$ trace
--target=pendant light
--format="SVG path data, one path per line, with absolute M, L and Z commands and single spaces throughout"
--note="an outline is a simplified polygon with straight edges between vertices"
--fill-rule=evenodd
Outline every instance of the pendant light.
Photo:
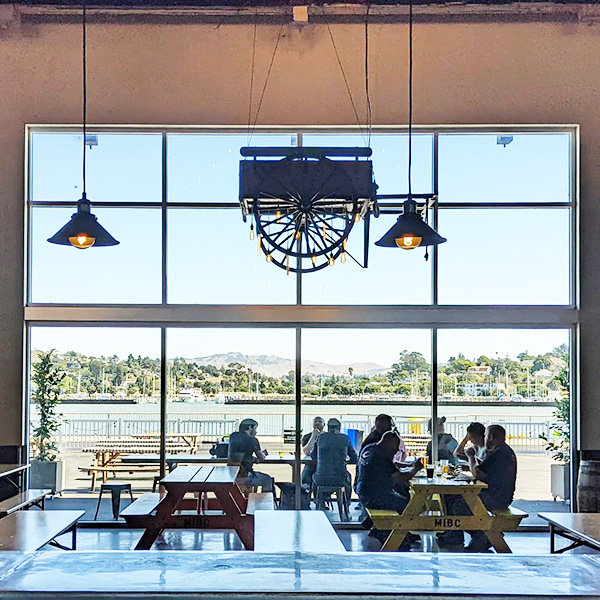
M 95 246 L 113 246 L 119 244 L 98 222 L 96 217 L 91 212 L 91 204 L 86 195 L 86 144 L 87 98 L 87 75 L 86 52 L 86 0 L 82 0 L 82 53 L 83 107 L 83 190 L 81 199 L 77 203 L 77 212 L 72 215 L 70 221 L 46 241 L 60 245 L 70 245 L 78 249 L 85 249 Z
M 408 196 L 403 205 L 403 213 L 392 227 L 375 245 L 382 247 L 398 247 L 408 251 L 418 247 L 436 245 L 447 241 L 441 236 L 423 220 L 417 211 L 417 202 L 413 199 L 412 190 L 412 129 L 413 107 L 413 5 L 412 0 L 409 3 L 409 109 L 408 132 Z

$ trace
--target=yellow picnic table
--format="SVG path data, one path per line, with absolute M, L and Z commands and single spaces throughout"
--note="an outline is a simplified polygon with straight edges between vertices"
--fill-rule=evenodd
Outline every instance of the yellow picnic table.
M 383 531 L 390 530 L 390 534 L 382 546 L 381 551 L 397 551 L 409 531 L 483 531 L 498 554 L 511 552 L 501 532 L 516 530 L 520 521 L 528 515 L 514 509 L 489 513 L 481 499 L 480 492 L 488 487 L 485 483 L 464 478 L 454 479 L 438 476 L 432 478 L 416 477 L 410 481 L 411 497 L 409 502 L 402 514 L 387 510 L 367 509 L 375 527 Z M 458 495 L 463 497 L 472 514 L 468 516 L 445 514 L 444 496 Z M 433 504 L 437 504 L 437 510 L 431 510 Z

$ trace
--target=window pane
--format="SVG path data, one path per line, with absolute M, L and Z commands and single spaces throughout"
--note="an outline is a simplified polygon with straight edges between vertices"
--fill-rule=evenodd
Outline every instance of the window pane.
M 239 162 L 242 158 L 240 154 L 240 148 L 248 146 L 276 146 L 283 147 L 296 145 L 296 134 L 267 135 L 263 134 L 253 134 L 249 141 L 248 134 L 203 134 L 169 134 L 167 144 L 168 200 L 172 202 L 239 202 Z
M 512 138 L 506 145 L 497 142 L 502 141 L 496 134 L 455 134 L 439 136 L 439 186 L 441 202 L 568 202 L 570 198 L 570 135 L 565 133 L 515 134 L 503 137 L 505 142 Z
M 408 176 L 408 136 L 404 134 L 380 134 L 374 133 L 371 138 L 372 157 L 375 180 L 378 186 L 378 194 L 404 194 L 408 192 L 407 180 Z M 413 193 L 432 193 L 433 189 L 432 178 L 433 169 L 432 164 L 433 149 L 432 144 L 433 137 L 428 134 L 417 134 L 413 136 L 413 151 L 412 174 Z M 367 146 L 367 140 L 360 134 L 349 135 L 344 134 L 303 135 L 303 146 L 356 147 L 363 147 Z
M 557 305 L 569 303 L 569 276 L 570 232 L 569 209 L 440 209 L 438 232 L 449 240 L 439 247 L 439 297 L 442 304 L 530 304 Z
M 30 383 L 30 450 L 33 459 L 39 457 L 40 437 L 36 430 L 40 423 L 40 414 L 35 394 L 35 372 L 41 370 L 40 355 L 53 349 L 52 363 L 63 378 L 59 385 L 60 401 L 55 412 L 60 415 L 61 425 L 53 438 L 58 448 L 58 459 L 62 461 L 64 478 L 64 496 L 79 499 L 92 496 L 92 474 L 84 469 L 97 465 L 118 463 L 134 456 L 136 461 L 144 454 L 159 455 L 160 412 L 160 330 L 156 328 L 72 327 L 30 327 L 32 379 Z M 136 468 L 132 473 L 119 471 L 123 464 L 118 464 L 114 475 L 118 483 L 131 483 L 135 494 L 151 490 L 154 476 L 159 473 L 158 462 L 141 469 Z M 102 521 L 113 521 L 110 502 L 106 500 L 101 503 L 98 519 Z M 82 501 L 87 511 L 84 520 L 94 520 L 95 502 Z M 98 476 L 94 498 L 102 481 L 102 471 L 98 471 Z M 48 487 L 31 479 L 31 487 Z M 29 477 L 35 477 L 36 465 L 32 464 Z M 129 450 L 125 452 L 115 450 L 115 446 Z
M 262 449 L 268 451 L 269 464 L 256 465 L 255 471 L 273 476 L 278 482 L 292 480 L 291 454 L 294 450 L 294 444 L 285 442 L 284 431 L 295 427 L 294 376 L 295 331 L 291 329 L 235 329 L 219 328 L 185 329 L 169 328 L 167 332 L 168 404 L 168 427 L 170 431 L 201 437 L 203 442 L 227 441 L 229 435 L 236 431 L 242 419 L 253 418 L 258 422 L 257 437 Z M 196 455 L 214 461 L 209 453 L 211 444 L 203 444 Z M 280 453 L 285 453 L 288 462 L 277 460 Z M 227 455 L 218 455 L 224 463 Z
M 349 255 L 353 255 L 362 265 L 364 256 L 364 222 L 356 223 L 348 239 L 348 256 L 345 265 L 338 259 L 334 265 L 303 276 L 303 304 L 339 304 L 348 305 L 371 304 L 431 304 L 431 262 L 424 261 L 424 250 L 407 251 L 391 248 L 383 248 L 373 245 L 394 223 L 397 217 L 389 215 L 382 215 L 378 218 L 371 218 L 368 268 L 363 270 Z
M 429 330 L 303 329 L 302 334 L 302 432 L 306 444 L 313 429 L 313 419 L 320 416 L 326 421 L 336 419 L 340 421 L 342 432 L 349 436 L 357 452 L 372 430 L 376 416 L 383 413 L 391 416 L 403 439 L 408 457 L 424 455 L 429 438 L 426 425 L 431 413 L 431 335 Z M 355 483 L 356 465 L 350 464 L 346 468 Z M 353 521 L 360 520 L 360 512 L 352 509 L 349 514 Z M 311 472 L 303 471 L 303 484 L 308 484 Z M 335 520 L 339 518 L 335 506 L 329 516 Z M 323 485 L 327 480 L 324 474 Z
M 121 303 L 160 303 L 161 296 L 161 211 L 157 209 L 107 209 L 92 206 L 92 210 L 98 220 L 121 244 L 111 247 L 91 248 L 84 251 L 68 246 L 62 246 L 49 243 L 47 239 L 68 222 L 74 209 L 33 207 L 30 213 L 32 228 L 31 265 L 31 302 L 60 303 L 114 304 Z
M 222 209 L 170 209 L 168 215 L 168 295 L 170 303 L 251 304 L 286 304 L 295 303 L 296 278 L 293 273 L 287 275 L 285 271 L 266 261 L 263 253 L 258 251 L 257 240 L 249 241 L 250 222 L 244 223 L 240 210 Z
M 489 330 L 440 330 L 438 336 L 439 369 L 438 374 L 439 396 L 438 415 L 446 417 L 445 430 L 460 442 L 466 434 L 466 428 L 473 420 L 484 425 L 499 424 L 506 429 L 507 442 L 517 455 L 517 480 L 513 505 L 530 514 L 525 524 L 545 524 L 536 514 L 545 511 L 569 511 L 569 505 L 565 503 L 565 491 L 557 489 L 557 484 L 564 484 L 565 478 L 551 476 L 551 471 L 565 467 L 561 457 L 569 454 L 568 432 L 569 424 L 569 332 L 565 330 Z M 547 450 L 547 443 L 541 436 L 548 438 L 557 447 L 552 451 Z M 553 502 L 557 496 L 564 502 Z
M 157 134 L 124 133 L 120 134 L 87 134 L 97 137 L 97 144 L 87 148 L 86 160 L 87 178 L 87 193 L 90 201 L 162 201 L 162 136 Z M 31 199 L 41 201 L 74 201 L 82 196 L 82 133 L 33 133 L 31 137 L 32 190 Z

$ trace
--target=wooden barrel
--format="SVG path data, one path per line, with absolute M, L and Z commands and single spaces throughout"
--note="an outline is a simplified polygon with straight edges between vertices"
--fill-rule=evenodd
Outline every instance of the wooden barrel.
M 577 489 L 578 512 L 600 513 L 600 461 L 589 461 L 581 461 L 580 465 Z

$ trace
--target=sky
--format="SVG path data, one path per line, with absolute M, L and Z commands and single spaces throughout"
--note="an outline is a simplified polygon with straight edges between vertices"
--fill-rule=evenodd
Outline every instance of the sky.
M 569 210 L 556 209 L 440 209 L 438 231 L 449 240 L 440 246 L 439 297 L 441 304 L 568 304 Z M 137 209 L 93 208 L 100 222 L 121 242 L 120 246 L 82 251 L 45 242 L 69 219 L 73 209 L 36 207 L 32 211 L 32 302 L 145 304 L 160 302 L 161 214 L 158 208 Z M 168 209 L 168 301 L 179 304 L 291 304 L 295 302 L 295 277 L 268 263 L 249 237 L 249 224 L 243 222 L 240 210 Z M 439 202 L 569 201 L 569 136 L 565 134 L 519 134 L 504 148 L 492 134 L 463 135 L 439 135 Z M 303 301 L 307 304 L 429 304 L 431 300 L 431 261 L 425 262 L 423 249 L 409 252 L 375 247 L 374 242 L 394 223 L 396 216 L 384 215 L 371 221 L 369 269 L 362 269 L 351 260 L 303 277 Z M 238 202 L 239 148 L 248 144 L 247 135 L 207 135 L 170 134 L 167 147 L 167 199 L 179 202 L 201 201 Z M 150 133 L 137 134 L 99 134 L 98 145 L 88 150 L 88 196 L 93 202 L 110 200 L 161 201 L 161 136 Z M 429 355 L 429 332 L 335 331 L 306 331 L 304 355 L 312 360 L 331 363 L 370 362 L 389 365 L 404 348 Z M 37 200 L 77 200 L 81 193 L 81 135 L 68 133 L 34 133 L 32 144 L 32 199 Z M 173 355 L 196 356 L 232 351 L 292 357 L 295 344 L 292 331 L 213 331 L 172 332 L 169 350 Z M 104 355 L 158 354 L 158 332 L 137 329 L 135 335 L 116 336 L 110 331 L 70 333 L 55 329 L 36 334 L 42 345 Z M 496 332 L 481 336 L 476 332 L 449 335 L 447 343 L 440 335 L 440 356 L 461 352 L 467 355 L 517 353 L 523 350 L 544 352 L 563 342 L 564 332 Z M 407 136 L 386 134 L 372 136 L 373 164 L 379 193 L 406 193 Z M 432 192 L 432 136 L 416 135 L 413 141 L 413 192 Z M 303 145 L 365 146 L 361 135 L 304 135 Z M 352 231 L 347 248 L 357 258 L 362 259 L 364 223 L 358 223 Z M 292 135 L 253 135 L 251 145 L 292 145 Z

